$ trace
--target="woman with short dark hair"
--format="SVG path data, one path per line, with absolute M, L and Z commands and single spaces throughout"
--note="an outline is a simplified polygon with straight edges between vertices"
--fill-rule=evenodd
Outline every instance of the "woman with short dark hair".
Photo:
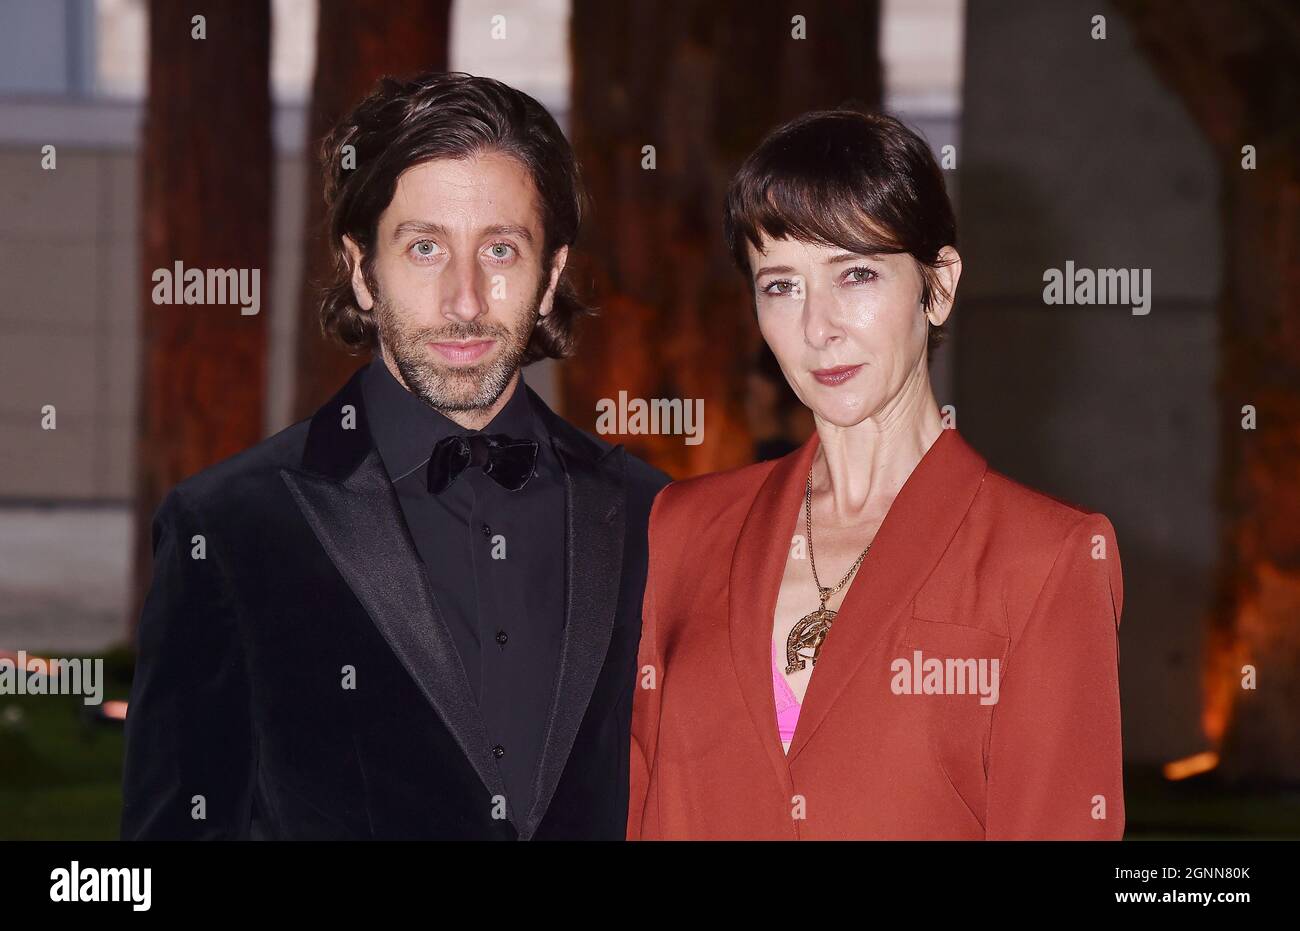
M 796 396 L 812 411 L 817 431 L 799 449 L 777 460 L 672 484 L 659 495 L 650 518 L 650 564 L 634 707 L 630 838 L 1120 838 L 1123 826 L 1117 632 L 1123 580 L 1112 526 L 1105 516 L 1052 499 L 991 470 L 939 411 L 927 366 L 950 315 L 961 269 L 953 216 L 940 171 L 923 139 L 891 117 L 847 111 L 809 113 L 775 130 L 743 164 L 728 193 L 724 217 L 728 244 L 753 290 L 757 325 Z

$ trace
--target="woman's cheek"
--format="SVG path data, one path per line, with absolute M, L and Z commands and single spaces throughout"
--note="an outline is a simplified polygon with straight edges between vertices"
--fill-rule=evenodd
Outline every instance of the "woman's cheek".
M 760 308 L 758 318 L 760 333 L 775 356 L 784 364 L 790 355 L 795 324 L 792 321 L 789 315 L 782 315 L 772 308 Z
M 853 329 L 863 331 L 876 331 L 880 329 L 881 307 L 880 295 L 870 291 L 869 287 L 864 287 L 857 290 L 842 290 L 836 294 L 840 308 L 840 318 L 845 324 Z
M 783 372 L 796 372 L 800 370 L 800 363 L 805 349 L 801 319 L 794 315 L 766 314 L 760 311 L 758 320 L 760 335 L 776 358 Z

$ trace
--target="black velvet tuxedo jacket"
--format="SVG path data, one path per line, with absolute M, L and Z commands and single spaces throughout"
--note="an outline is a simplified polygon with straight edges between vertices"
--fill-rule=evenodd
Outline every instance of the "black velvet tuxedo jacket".
M 533 394 L 566 475 L 566 615 L 561 656 L 532 809 L 512 820 L 499 817 L 505 790 L 450 631 L 440 614 L 390 482 L 367 427 L 359 372 L 314 417 L 182 482 L 166 497 L 153 521 L 154 575 L 138 631 L 139 657 L 127 716 L 122 835 L 128 839 L 623 839 L 626 827 L 630 721 L 647 559 L 647 521 L 651 502 L 668 477 L 625 452 L 566 423 Z

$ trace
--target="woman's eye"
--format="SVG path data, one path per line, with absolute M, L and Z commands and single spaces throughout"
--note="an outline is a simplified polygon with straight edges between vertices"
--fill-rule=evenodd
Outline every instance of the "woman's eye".
M 781 279 L 771 282 L 762 289 L 763 293 L 769 294 L 786 295 L 790 293 L 795 287 L 795 283 L 789 280 Z
M 856 267 L 846 271 L 845 281 L 850 284 L 867 283 L 874 280 L 878 277 L 877 273 L 872 269 L 865 267 Z
M 506 243 L 496 243 L 489 246 L 488 253 L 490 258 L 497 261 L 505 261 L 513 258 L 515 252 L 514 247 Z

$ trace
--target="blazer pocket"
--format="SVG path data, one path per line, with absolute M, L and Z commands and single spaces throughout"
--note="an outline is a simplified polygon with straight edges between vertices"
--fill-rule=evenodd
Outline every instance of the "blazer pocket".
M 903 646 L 919 650 L 924 654 L 960 659 L 997 659 L 1004 662 L 1009 645 L 1008 637 L 981 628 L 911 616 L 904 633 Z

